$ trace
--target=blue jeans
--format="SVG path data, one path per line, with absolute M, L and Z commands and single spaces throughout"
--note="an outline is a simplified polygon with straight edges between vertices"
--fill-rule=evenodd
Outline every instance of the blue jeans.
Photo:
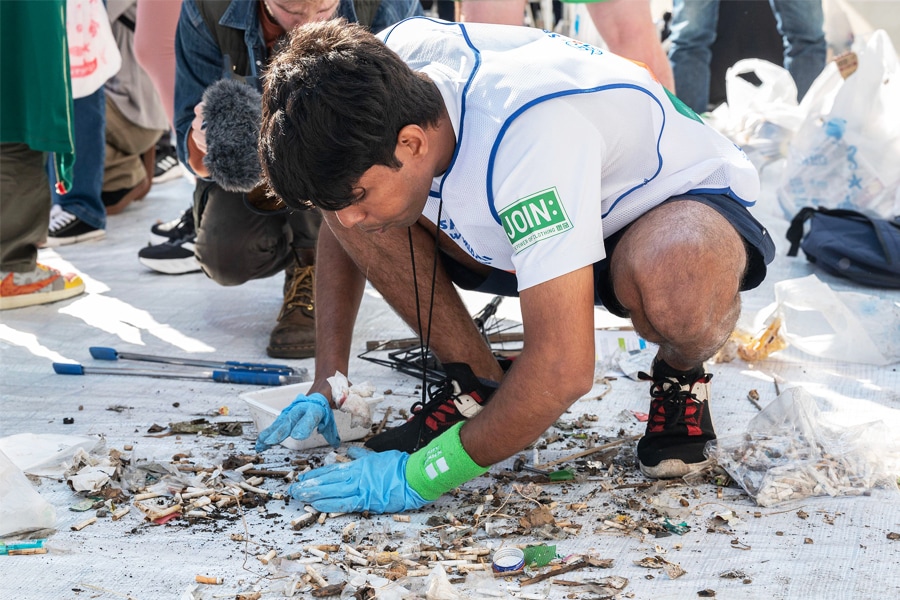
M 74 100 L 74 120 L 75 156 L 72 188 L 64 195 L 57 194 L 55 186 L 56 180 L 52 162 L 48 163 L 48 174 L 50 179 L 52 202 L 91 226 L 100 229 L 106 229 L 106 211 L 101 196 L 104 172 L 105 150 L 105 126 L 106 116 L 104 88 L 101 86 L 97 91 L 88 96 Z
M 673 70 L 678 97 L 697 113 L 707 112 L 709 100 L 711 48 L 716 38 L 719 10 L 719 0 L 674 0 L 672 24 L 671 45 L 669 57 Z M 824 68 L 826 59 L 826 43 L 823 28 L 824 17 L 821 0 L 768 0 L 775 15 L 777 27 L 784 41 L 784 66 L 791 74 L 798 88 L 798 100 L 804 96 L 815 79 Z

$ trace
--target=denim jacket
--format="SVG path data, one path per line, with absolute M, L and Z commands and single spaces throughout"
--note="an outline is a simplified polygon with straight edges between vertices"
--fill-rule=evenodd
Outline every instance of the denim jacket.
M 220 79 L 231 76 L 226 67 L 223 55 L 206 25 L 194 0 L 184 0 L 177 28 L 175 43 L 176 65 L 175 102 L 175 121 L 178 159 L 187 166 L 187 138 L 194 115 L 194 107 L 202 101 L 202 95 L 207 87 Z M 233 0 L 221 19 L 220 24 L 244 31 L 244 37 L 251 67 L 250 79 L 255 79 L 259 88 L 258 76 L 267 63 L 268 58 L 259 20 L 258 6 L 259 0 Z M 382 0 L 371 26 L 372 31 L 376 32 L 409 17 L 423 14 L 419 0 Z M 337 16 L 346 18 L 349 22 L 358 22 L 352 0 L 340 0 Z

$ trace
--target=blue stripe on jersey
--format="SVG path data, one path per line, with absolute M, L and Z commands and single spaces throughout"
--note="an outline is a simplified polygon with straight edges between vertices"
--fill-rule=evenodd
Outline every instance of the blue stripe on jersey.
M 632 84 L 612 84 L 581 90 L 572 90 L 552 93 L 535 99 L 525 104 L 512 114 L 502 126 L 491 150 L 487 171 L 486 189 L 491 213 L 497 223 L 501 224 L 495 205 L 491 183 L 495 159 L 501 142 L 508 128 L 512 122 L 526 110 L 541 102 L 556 98 L 579 94 L 592 93 L 615 89 L 632 89 L 646 94 L 659 105 L 662 116 L 662 123 L 657 141 L 658 168 L 651 178 L 646 179 L 641 183 L 628 190 L 613 201 L 609 209 L 600 216 L 605 219 L 619 201 L 636 190 L 646 185 L 660 173 L 662 166 L 662 159 L 660 148 L 662 133 L 665 128 L 666 114 L 661 102 L 654 94 L 645 88 Z

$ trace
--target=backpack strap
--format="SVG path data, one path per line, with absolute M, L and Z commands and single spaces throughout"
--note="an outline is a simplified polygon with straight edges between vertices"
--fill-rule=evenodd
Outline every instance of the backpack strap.
M 209 31 L 225 59 L 225 65 L 231 75 L 245 77 L 250 74 L 249 69 L 249 57 L 242 30 L 224 26 L 218 23 L 231 4 L 233 0 L 196 0 L 196 5 Z
M 364 26 L 370 30 L 377 12 L 381 4 L 382 0 L 354 0 L 353 4 L 358 23 Z
M 805 222 L 816 212 L 816 209 L 811 207 L 804 207 L 793 218 L 786 234 L 786 238 L 790 243 L 790 247 L 786 255 L 792 257 L 797 256 L 801 240 L 803 236 Z

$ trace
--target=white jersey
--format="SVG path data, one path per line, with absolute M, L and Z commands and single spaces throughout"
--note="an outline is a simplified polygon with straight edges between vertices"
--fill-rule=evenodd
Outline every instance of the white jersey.
M 449 170 L 434 180 L 424 215 L 435 223 L 441 199 L 440 227 L 478 262 L 517 274 L 519 291 L 605 259 L 604 239 L 670 197 L 688 192 L 723 193 L 746 205 L 752 205 L 760 189 L 757 172 L 742 151 L 670 95 L 643 66 L 570 38 L 533 28 L 443 22 L 427 18 L 410 18 L 378 34 L 412 69 L 426 74 L 439 87 L 458 141 Z

